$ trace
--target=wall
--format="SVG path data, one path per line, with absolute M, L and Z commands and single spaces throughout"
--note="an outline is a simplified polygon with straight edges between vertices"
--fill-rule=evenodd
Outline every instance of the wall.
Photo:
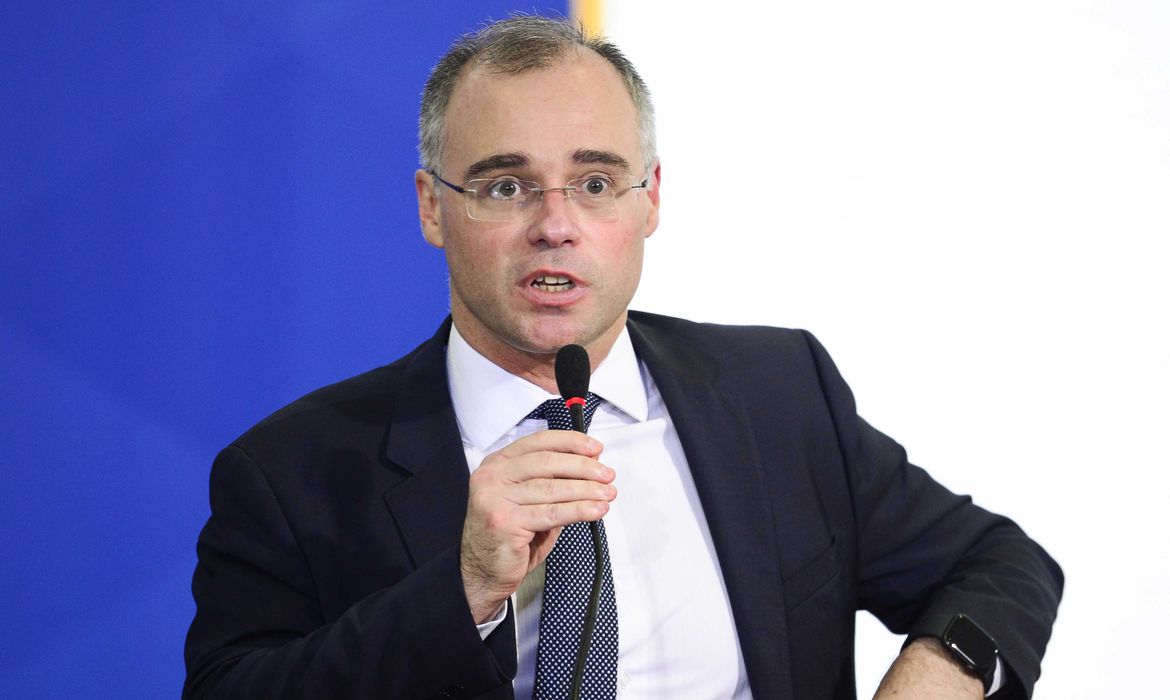
M 393 360 L 432 333 L 448 310 L 442 256 L 423 243 L 416 218 L 413 179 L 417 103 L 427 71 L 453 38 L 482 22 L 534 4 L 491 0 L 478 3 L 130 3 L 8 2 L 0 12 L 0 459 L 0 493 L 0 698 L 176 697 L 183 679 L 182 642 L 194 608 L 189 591 L 196 535 L 207 515 L 207 474 L 216 451 L 265 414 L 318 386 Z
M 1170 470 L 1165 443 L 1170 385 L 1169 275 L 1166 242 L 1170 229 L 1170 9 L 1163 3 L 1130 1 L 941 3 L 924 1 L 811 3 L 732 0 L 717 5 L 647 0 L 607 3 L 606 27 L 644 73 L 658 105 L 663 178 L 661 227 L 648 243 L 646 273 L 634 306 L 707 320 L 806 327 L 824 342 L 857 395 L 861 414 L 907 447 L 911 457 L 951 488 L 1010 515 L 1055 555 L 1068 577 L 1064 602 L 1036 698 L 1153 697 L 1161 687 L 1158 631 L 1170 624 L 1170 556 L 1163 517 Z M 859 697 L 869 697 L 902 642 L 861 613 L 858 642 Z

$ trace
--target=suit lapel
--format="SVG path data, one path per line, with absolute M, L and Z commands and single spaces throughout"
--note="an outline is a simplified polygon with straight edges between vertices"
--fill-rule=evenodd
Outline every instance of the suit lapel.
M 386 458 L 404 477 L 383 495 L 417 568 L 459 541 L 468 493 L 468 468 L 447 385 L 445 350 L 450 328 L 449 318 L 431 339 L 410 356 L 403 374 L 403 384 L 395 393 L 385 452 Z
M 791 697 L 787 629 L 774 513 L 760 455 L 750 428 L 751 420 L 738 397 L 720 391 L 716 369 L 721 364 L 714 358 L 697 355 L 680 337 L 662 335 L 651 325 L 631 318 L 629 328 L 636 353 L 646 364 L 666 404 L 681 441 L 700 498 L 727 589 L 752 691 L 755 697 Z
M 433 337 L 411 356 L 403 375 L 403 383 L 395 395 L 384 456 L 402 478 L 383 495 L 416 569 L 460 543 L 468 495 L 469 470 L 448 388 L 446 365 L 446 348 L 451 322 L 449 317 Z M 499 659 L 511 658 L 513 663 L 502 665 L 506 674 L 515 676 L 515 614 L 510 614 L 489 639 Z

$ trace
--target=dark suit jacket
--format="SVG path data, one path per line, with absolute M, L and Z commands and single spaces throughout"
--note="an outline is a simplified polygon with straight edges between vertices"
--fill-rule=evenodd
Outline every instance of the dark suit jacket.
M 1060 568 L 1013 523 L 951 493 L 906 461 L 903 449 L 857 417 L 851 393 L 821 346 L 808 333 L 770 328 L 717 326 L 631 312 L 629 327 L 636 352 L 652 373 L 680 435 L 718 553 L 753 694 L 758 698 L 854 698 L 853 643 L 855 609 L 868 609 L 898 634 L 936 633 L 956 611 L 973 617 L 996 638 L 1014 677 L 1016 695 L 1031 694 L 1063 586 Z M 481 642 L 464 597 L 459 570 L 459 542 L 468 489 L 468 469 L 448 392 L 444 358 L 450 320 L 428 342 L 393 364 L 311 393 L 263 421 L 220 453 L 211 471 L 211 517 L 200 536 L 193 590 L 198 609 L 187 639 L 185 696 L 342 698 L 478 697 L 509 698 L 517 663 L 512 617 Z

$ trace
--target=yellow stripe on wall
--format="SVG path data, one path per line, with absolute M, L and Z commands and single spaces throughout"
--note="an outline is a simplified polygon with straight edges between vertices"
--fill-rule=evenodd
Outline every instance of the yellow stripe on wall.
M 580 23 L 588 34 L 594 36 L 601 35 L 604 30 L 603 0 L 570 0 L 570 9 L 573 19 Z

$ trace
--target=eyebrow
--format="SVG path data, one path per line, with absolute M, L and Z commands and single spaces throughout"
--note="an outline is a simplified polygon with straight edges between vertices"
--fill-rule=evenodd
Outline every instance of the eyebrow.
M 464 173 L 464 182 L 490 171 L 504 169 L 515 169 L 527 167 L 531 162 L 530 158 L 522 153 L 507 153 L 503 154 L 495 154 L 482 159 L 469 166 Z
M 617 154 L 612 152 L 592 149 L 579 149 L 573 153 L 572 157 L 575 162 L 579 164 L 593 164 L 608 165 L 622 168 L 628 170 L 630 169 L 628 161 L 624 158 Z
M 531 163 L 531 159 L 523 153 L 513 152 L 514 153 L 494 154 L 475 162 L 466 169 L 464 175 L 465 182 L 492 171 L 499 170 L 527 168 Z M 607 165 L 624 169 L 628 171 L 630 169 L 628 161 L 618 154 L 608 151 L 593 149 L 578 149 L 572 153 L 572 159 L 576 164 L 591 165 Z

